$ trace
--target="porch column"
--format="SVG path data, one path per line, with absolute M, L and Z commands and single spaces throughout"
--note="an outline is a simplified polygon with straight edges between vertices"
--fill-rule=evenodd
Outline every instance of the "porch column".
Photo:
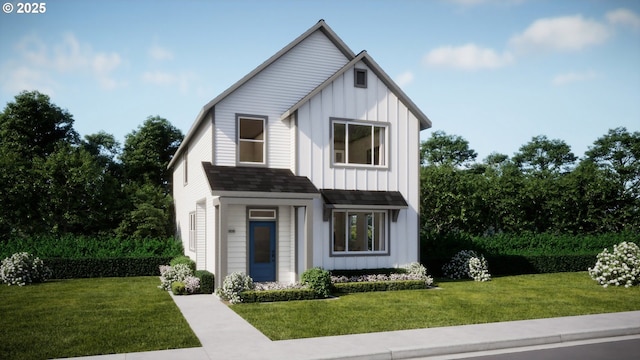
M 221 287 L 225 277 L 227 276 L 228 268 L 228 264 L 227 260 L 228 254 L 228 205 L 224 199 L 220 198 L 216 213 L 217 214 L 216 235 L 215 260 L 216 265 L 215 280 L 215 288 Z
M 304 223 L 305 233 L 304 260 L 303 258 L 304 269 L 309 269 L 313 267 L 313 245 L 314 247 L 313 238 L 313 200 L 310 200 L 305 207 L 305 212 Z

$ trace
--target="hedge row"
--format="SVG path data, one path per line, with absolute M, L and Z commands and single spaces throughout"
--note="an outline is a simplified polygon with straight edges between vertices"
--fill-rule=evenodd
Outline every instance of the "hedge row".
M 316 292 L 312 289 L 286 289 L 282 290 L 245 291 L 240 294 L 243 303 L 264 302 L 288 301 L 297 300 L 311 300 L 317 298 Z
M 539 274 L 546 273 L 587 271 L 588 268 L 595 265 L 597 254 L 581 255 L 502 255 L 486 256 L 490 273 L 495 276 L 501 276 L 527 274 Z M 451 259 L 439 258 L 427 258 L 422 261 L 425 266 L 433 276 L 442 277 L 442 266 Z
M 404 281 L 391 281 L 369 282 L 357 282 L 337 283 L 333 285 L 337 293 L 351 293 L 362 292 L 383 291 L 406 290 L 426 289 L 425 281 L 421 280 L 406 280 Z
M 57 279 L 83 278 L 106 277 L 154 276 L 159 276 L 159 266 L 168 264 L 173 257 L 144 257 L 142 258 L 114 258 L 96 259 L 92 258 L 80 259 L 71 259 L 57 258 L 43 259 L 44 264 L 52 270 L 52 278 Z

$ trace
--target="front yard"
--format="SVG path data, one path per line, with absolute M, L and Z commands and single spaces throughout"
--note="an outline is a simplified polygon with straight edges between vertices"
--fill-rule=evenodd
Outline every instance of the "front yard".
M 0 285 L 0 359 L 41 359 L 168 349 L 200 346 L 200 343 L 168 293 L 157 288 L 159 284 L 158 277 L 131 277 L 127 278 L 96 278 L 90 279 L 56 280 L 24 287 Z
M 491 282 L 457 281 L 437 281 L 438 289 L 363 293 L 342 295 L 336 300 L 323 300 L 231 305 L 233 310 L 273 340 L 277 340 L 434 327 L 590 314 L 640 310 L 640 288 L 609 287 L 605 289 L 592 280 L 586 272 L 496 277 Z

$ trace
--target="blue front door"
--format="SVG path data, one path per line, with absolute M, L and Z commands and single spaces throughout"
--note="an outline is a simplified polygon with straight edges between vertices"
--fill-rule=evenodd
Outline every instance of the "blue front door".
M 249 255 L 249 270 L 251 278 L 256 282 L 268 282 L 276 280 L 276 223 L 273 221 L 250 221 L 249 226 L 249 244 L 250 248 Z

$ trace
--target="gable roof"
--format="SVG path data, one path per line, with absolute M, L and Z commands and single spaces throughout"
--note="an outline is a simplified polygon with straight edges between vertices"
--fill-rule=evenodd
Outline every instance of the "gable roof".
M 169 163 L 167 168 L 171 168 L 189 142 L 196 132 L 200 125 L 205 119 L 207 114 L 214 106 L 280 58 L 289 51 L 317 31 L 321 31 L 337 48 L 341 52 L 342 52 L 348 60 L 353 59 L 356 55 L 325 22 L 322 18 L 313 26 L 253 70 L 205 105 L 203 107 L 198 114 L 194 123 L 188 131 L 180 146 Z
M 203 168 L 207 177 L 210 188 L 214 193 L 226 192 L 261 193 L 286 193 L 309 194 L 317 194 L 318 190 L 308 178 L 303 176 L 296 176 L 288 169 L 257 167 L 215 166 L 208 162 L 202 162 Z
M 356 64 L 361 61 L 365 63 L 383 82 L 408 108 L 420 122 L 420 131 L 429 128 L 433 125 L 430 120 L 386 73 L 372 58 L 367 52 L 363 50 L 354 58 L 321 84 L 300 100 L 280 116 L 282 121 L 292 114 L 305 103 L 320 92 L 345 72 Z

